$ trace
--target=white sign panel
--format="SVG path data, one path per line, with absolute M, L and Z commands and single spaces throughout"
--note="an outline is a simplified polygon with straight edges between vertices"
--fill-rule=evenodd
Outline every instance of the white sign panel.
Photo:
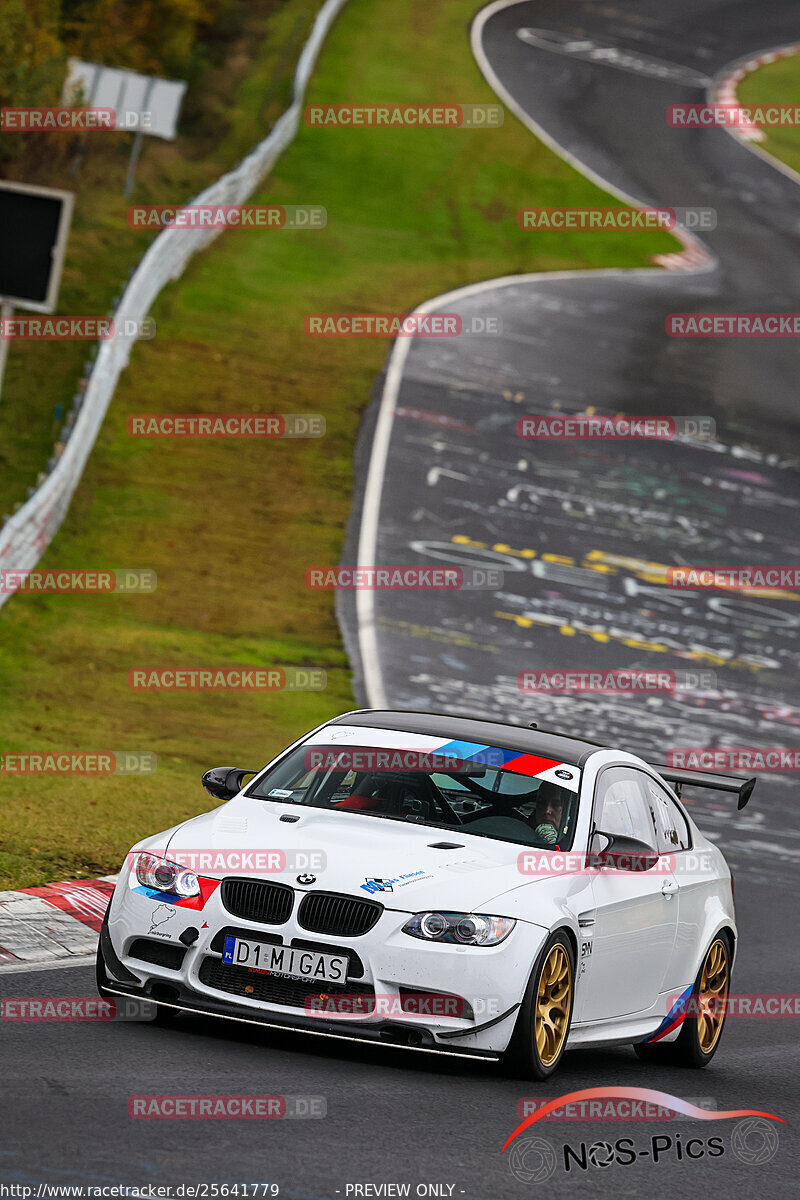
M 107 67 L 71 58 L 68 62 L 68 74 L 61 99 L 66 105 L 80 103 L 92 108 L 111 109 L 116 115 L 115 128 L 121 131 L 140 132 L 172 141 L 176 135 L 179 111 L 187 85 L 185 81 L 172 81 L 121 69 Z

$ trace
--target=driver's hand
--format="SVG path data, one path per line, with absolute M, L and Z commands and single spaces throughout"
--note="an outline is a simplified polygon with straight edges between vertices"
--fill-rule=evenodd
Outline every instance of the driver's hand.
M 534 832 L 536 837 L 547 845 L 554 845 L 557 843 L 558 831 L 552 824 L 541 824 L 536 826 Z

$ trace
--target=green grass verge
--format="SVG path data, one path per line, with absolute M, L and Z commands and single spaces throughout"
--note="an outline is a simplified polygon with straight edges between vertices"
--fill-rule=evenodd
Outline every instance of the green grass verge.
M 790 104 L 800 93 L 800 54 L 780 59 L 745 76 L 737 88 L 737 98 L 745 107 Z M 756 144 L 800 173 L 800 127 L 787 127 L 765 128 L 766 140 Z
M 129 202 L 164 203 L 187 201 L 238 163 L 266 133 L 287 105 L 294 62 L 323 0 L 251 0 L 240 38 L 233 42 L 224 63 L 207 70 L 197 91 L 186 93 L 179 136 L 173 144 L 146 137 L 137 171 L 135 195 L 127 202 L 122 195 L 133 135 L 114 133 L 85 134 L 82 144 L 50 134 L 50 156 L 41 145 L 28 158 L 3 164 L 4 178 L 73 191 L 76 199 L 58 302 L 60 314 L 105 315 L 150 241 L 149 234 L 129 229 L 124 217 Z M 14 342 L 9 349 L 0 405 L 0 514 L 10 513 L 21 503 L 47 463 L 93 347 L 89 342 Z
M 226 233 L 161 297 L 155 309 L 158 337 L 135 348 L 67 519 L 43 565 L 150 567 L 158 571 L 159 587 L 151 596 L 16 597 L 1 611 L 0 691 L 5 749 L 146 749 L 159 755 L 159 770 L 150 777 L 63 778 L 5 777 L 0 804 L 0 882 L 21 887 L 54 878 L 115 870 L 131 842 L 210 806 L 198 780 L 202 769 L 222 763 L 257 766 L 307 727 L 353 704 L 349 673 L 329 593 L 308 592 L 303 583 L 305 566 L 337 562 L 350 505 L 353 449 L 358 423 L 389 348 L 388 340 L 306 338 L 304 314 L 329 311 L 404 311 L 449 288 L 510 273 L 562 268 L 640 266 L 677 245 L 664 233 L 520 232 L 515 215 L 522 205 L 616 205 L 507 116 L 503 127 L 494 131 L 302 129 L 259 199 L 276 203 L 324 203 L 330 223 L 323 231 Z M 309 102 L 493 102 L 470 54 L 467 24 L 472 9 L 459 0 L 410 0 L 400 9 L 388 0 L 352 0 L 337 23 L 322 56 Z M 328 436 L 315 441 L 157 442 L 128 438 L 125 419 L 131 412 L 308 412 L 325 414 Z M 127 671 L 134 666 L 204 665 L 309 664 L 328 670 L 328 688 L 318 693 L 138 693 L 127 688 Z

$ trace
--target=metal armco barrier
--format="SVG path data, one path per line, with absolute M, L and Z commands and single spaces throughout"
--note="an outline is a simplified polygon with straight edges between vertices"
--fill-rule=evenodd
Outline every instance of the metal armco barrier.
M 75 492 L 135 338 L 103 340 L 93 365 L 81 405 L 63 452 L 42 484 L 7 521 L 0 532 L 0 566 L 4 569 L 30 569 L 36 564 L 56 534 Z M 301 119 L 304 94 L 325 37 L 347 0 L 326 0 L 318 14 L 295 69 L 291 106 L 280 117 L 267 138 L 236 167 L 187 204 L 239 204 L 245 202 L 295 137 Z M 155 237 L 126 287 L 113 317 L 119 326 L 127 320 L 142 322 L 165 284 L 180 277 L 190 258 L 216 238 L 223 229 L 200 230 L 170 227 Z M 0 593 L 0 606 L 14 593 Z

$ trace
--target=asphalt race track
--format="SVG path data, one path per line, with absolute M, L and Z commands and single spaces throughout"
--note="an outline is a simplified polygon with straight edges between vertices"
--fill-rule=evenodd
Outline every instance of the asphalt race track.
M 490 5 L 473 35 L 479 63 L 499 95 L 581 169 L 639 204 L 715 208 L 717 228 L 699 235 L 708 260 L 695 270 L 606 272 L 488 281 L 430 302 L 424 308 L 502 322 L 502 335 L 415 340 L 395 351 L 362 436 L 361 461 L 373 521 L 355 516 L 344 561 L 500 568 L 503 584 L 486 590 L 373 592 L 339 609 L 367 704 L 492 714 L 621 744 L 661 762 L 668 747 L 795 746 L 800 716 L 796 601 L 672 591 L 649 580 L 647 564 L 782 564 L 796 561 L 798 504 L 798 353 L 790 339 L 669 339 L 664 320 L 673 312 L 796 311 L 800 294 L 800 193 L 798 181 L 725 132 L 671 130 L 664 121 L 667 105 L 705 101 L 707 84 L 733 62 L 799 40 L 800 14 L 791 4 L 646 3 L 624 6 L 555 2 Z M 703 827 L 722 844 L 736 876 L 738 917 L 759 927 L 757 946 L 743 937 L 734 990 L 792 991 L 789 949 L 772 900 L 762 909 L 759 889 L 767 887 L 793 927 L 798 912 L 794 877 L 800 853 L 793 775 L 762 776 L 750 808 L 738 815 L 729 802 L 686 796 Z M 577 414 L 588 407 L 609 414 L 712 416 L 717 436 L 663 442 L 527 443 L 516 436 L 517 419 L 530 413 Z M 694 690 L 641 697 L 522 693 L 517 674 L 527 668 L 579 669 L 621 666 L 711 671 Z M 740 1099 L 762 1073 L 754 1019 L 740 1032 L 743 1056 Z M 563 51 L 570 42 L 627 52 L 624 68 Z M 766 1168 L 771 1191 L 792 1172 L 781 1151 Z M 679 1190 L 688 1172 L 681 1168 L 668 1183 Z M 651 60 L 673 67 L 654 78 Z M 716 1063 L 702 1081 L 718 1080 Z
M 493 1067 L 380 1048 L 363 1047 L 182 1017 L 171 1028 L 142 1023 L 21 1022 L 4 1034 L 3 1127 L 0 1173 L 5 1183 L 160 1184 L 239 1181 L 280 1184 L 281 1196 L 309 1198 L 344 1196 L 347 1184 L 396 1182 L 453 1184 L 453 1196 L 482 1200 L 531 1195 L 537 1185 L 517 1182 L 499 1148 L 518 1123 L 517 1105 L 522 1096 L 554 1096 L 601 1084 L 654 1088 L 720 1108 L 762 1108 L 793 1119 L 797 1090 L 789 1067 L 795 1038 L 790 1021 L 728 1021 L 723 1047 L 709 1070 L 689 1073 L 667 1068 L 645 1071 L 630 1049 L 568 1054 L 550 1085 L 529 1085 L 504 1077 Z M 778 1126 L 781 1142 L 777 1157 L 765 1166 L 745 1166 L 730 1150 L 733 1122 L 674 1121 L 548 1123 L 541 1134 L 553 1147 L 631 1136 L 639 1152 L 649 1148 L 652 1136 L 722 1137 L 726 1150 L 720 1157 L 677 1162 L 675 1149 L 656 1164 L 648 1157 L 629 1167 L 589 1167 L 577 1185 L 573 1176 L 557 1173 L 543 1185 L 551 1195 L 567 1196 L 580 1185 L 589 1194 L 636 1196 L 655 1186 L 672 1195 L 690 1197 L 714 1188 L 729 1196 L 748 1195 L 756 1184 L 769 1196 L 793 1195 L 798 1159 L 791 1149 L 792 1125 Z M 321 1119 L 260 1121 L 131 1120 L 126 1111 L 130 1095 L 161 1094 L 265 1094 L 324 1098 L 327 1115 Z M 789 889 L 753 886 L 739 918 L 745 951 L 737 974 L 740 990 L 759 991 L 767 978 L 775 992 L 792 988 L 787 958 L 776 964 L 761 915 L 789 902 Z M 93 967 L 2 974 L 3 996 L 92 995 L 94 987 Z
M 722 131 L 684 133 L 664 125 L 666 104 L 705 97 L 699 82 L 745 54 L 800 39 L 800 10 L 791 2 L 728 5 L 699 0 L 626 4 L 555 1 L 501 8 L 485 22 L 480 42 L 500 85 L 545 132 L 610 184 L 644 203 L 714 207 L 719 225 L 702 237 L 713 266 L 697 272 L 644 271 L 519 280 L 445 300 L 443 311 L 501 317 L 503 336 L 409 342 L 387 439 L 375 533 L 375 562 L 500 566 L 504 582 L 494 591 L 374 593 L 366 629 L 345 604 L 340 613 L 365 702 L 485 713 L 520 722 L 535 720 L 661 757 L 668 746 L 795 745 L 800 720 L 795 603 L 655 589 L 637 563 L 797 563 L 798 485 L 797 351 L 791 340 L 671 340 L 663 332 L 670 311 L 800 311 L 800 192 L 796 183 Z M 795 1195 L 798 1172 L 797 1032 L 792 1019 L 728 1020 L 721 1050 L 704 1073 L 643 1066 L 629 1048 L 569 1054 L 550 1085 L 525 1085 L 493 1067 L 182 1017 L 171 1027 L 119 1022 L 4 1022 L 0 1175 L 6 1183 L 139 1184 L 273 1182 L 290 1198 L 346 1197 L 348 1185 L 435 1184 L 458 1200 L 584 1193 L 593 1196 Z M 763 779 L 743 815 L 727 799 L 692 801 L 701 825 L 722 844 L 735 872 L 741 948 L 734 977 L 735 993 L 795 993 L 797 907 L 795 876 L 800 850 L 792 776 Z M 542 1122 L 535 1131 L 555 1151 L 630 1136 L 638 1154 L 633 1165 L 605 1164 L 602 1148 L 580 1169 L 522 1183 L 501 1151 L 525 1095 L 554 1096 L 599 1084 L 654 1088 L 719 1109 L 760 1108 L 786 1118 L 770 1161 L 744 1162 L 733 1145 L 734 1122 Z M 515 437 L 516 419 L 530 412 L 581 412 L 589 404 L 609 413 L 711 415 L 718 426 L 715 440 L 533 446 Z M 714 671 L 713 686 L 641 699 L 522 695 L 516 676 L 525 667 L 627 666 Z M 265 1094 L 323 1098 L 326 1115 L 321 1119 L 223 1122 L 131 1120 L 127 1099 L 144 1093 Z M 519 27 L 567 32 L 676 65 L 667 80 L 542 48 L 517 37 Z M 86 964 L 51 970 L 2 972 L 2 996 L 94 995 L 94 968 Z M 357 456 L 364 482 L 384 391 L 381 385 L 365 424 Z M 678 1139 L 721 1137 L 724 1154 L 677 1158 Z M 360 528 L 355 515 L 343 561 L 355 562 Z M 654 1163 L 650 1138 L 672 1136 L 674 1146 Z M 658 652 L 631 648 L 632 641 L 664 644 Z M 361 646 L 377 646 L 377 656 L 362 662 Z

